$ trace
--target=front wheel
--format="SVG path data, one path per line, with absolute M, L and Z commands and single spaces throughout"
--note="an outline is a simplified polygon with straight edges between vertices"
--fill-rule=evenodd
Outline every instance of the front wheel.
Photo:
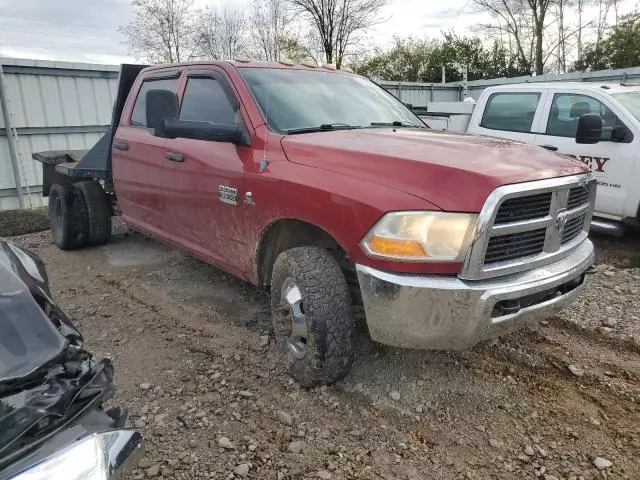
M 316 247 L 297 247 L 285 251 L 278 256 L 273 268 L 271 287 L 271 303 L 274 331 L 278 346 L 290 374 L 302 387 L 309 387 L 331 384 L 343 378 L 350 370 L 354 354 L 354 338 L 355 324 L 352 316 L 350 294 L 346 281 L 337 262 L 326 250 Z

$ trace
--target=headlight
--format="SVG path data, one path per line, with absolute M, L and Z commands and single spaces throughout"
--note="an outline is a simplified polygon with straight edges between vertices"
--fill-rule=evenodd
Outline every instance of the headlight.
M 477 214 L 437 212 L 393 212 L 385 215 L 363 239 L 362 246 L 370 256 L 389 259 L 409 261 L 440 262 L 454 262 L 461 261 L 472 238 L 477 220 Z
M 115 477 L 123 478 L 128 471 L 135 467 L 142 452 L 142 438 L 139 432 L 132 430 L 116 430 L 89 436 L 70 445 L 37 464 L 30 467 L 10 478 L 12 480 L 38 480 L 55 479 L 82 480 L 107 480 Z

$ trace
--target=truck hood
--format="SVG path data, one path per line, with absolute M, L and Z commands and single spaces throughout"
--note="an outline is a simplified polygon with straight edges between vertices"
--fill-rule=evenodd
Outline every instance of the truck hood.
M 424 129 L 388 128 L 373 128 L 369 129 L 343 130 L 285 136 L 282 140 L 282 146 L 288 159 L 292 162 L 359 178 L 412 194 L 425 200 L 446 211 L 479 212 L 491 191 L 502 185 L 577 174 L 588 171 L 582 163 L 547 151 L 539 147 L 498 139 L 461 134 L 436 132 Z

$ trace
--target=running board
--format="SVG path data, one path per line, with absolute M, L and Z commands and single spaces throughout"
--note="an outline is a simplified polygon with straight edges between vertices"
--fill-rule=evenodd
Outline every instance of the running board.
M 600 233 L 608 235 L 620 237 L 624 236 L 625 230 L 623 224 L 612 220 L 608 220 L 600 218 L 593 218 L 591 221 L 590 230 L 591 232 Z

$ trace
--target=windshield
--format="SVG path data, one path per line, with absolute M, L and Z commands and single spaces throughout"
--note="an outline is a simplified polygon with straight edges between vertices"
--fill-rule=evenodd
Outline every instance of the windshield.
M 640 91 L 628 91 L 630 92 L 617 93 L 611 95 L 630 112 L 636 119 L 640 121 Z
M 393 96 L 372 82 L 360 77 L 329 72 L 287 69 L 241 68 L 240 72 L 259 105 L 270 127 L 277 131 L 286 133 L 291 131 L 321 127 L 325 130 L 336 128 L 387 126 L 405 126 L 426 128 L 423 122 Z

